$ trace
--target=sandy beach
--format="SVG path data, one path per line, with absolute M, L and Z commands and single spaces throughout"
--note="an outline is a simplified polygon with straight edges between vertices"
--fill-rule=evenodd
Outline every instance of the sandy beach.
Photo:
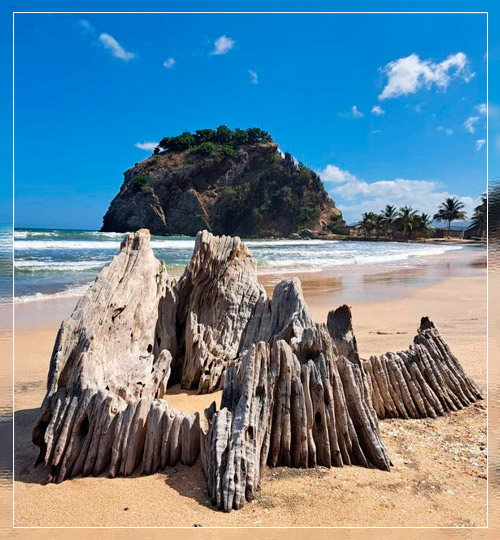
M 267 469 L 257 499 L 240 510 L 225 514 L 214 509 L 207 498 L 204 479 L 199 461 L 191 468 L 179 465 L 153 476 L 109 479 L 103 477 L 68 480 L 59 485 L 44 485 L 45 472 L 42 467 L 33 469 L 38 450 L 31 442 L 31 430 L 44 394 L 47 370 L 57 328 L 62 317 L 70 313 L 76 299 L 66 299 L 59 302 L 34 302 L 17 310 L 15 345 L 15 449 L 15 525 L 20 526 L 272 526 L 486 526 L 486 402 L 482 401 L 463 411 L 433 420 L 385 420 L 381 422 L 381 431 L 393 463 L 391 473 L 357 467 L 301 470 L 283 468 Z M 354 329 L 362 356 L 407 348 L 423 314 L 432 319 L 466 370 L 486 393 L 486 271 L 478 265 L 470 272 L 451 276 L 434 283 L 404 287 L 394 276 L 377 277 L 389 293 L 384 300 L 352 302 Z M 304 294 L 316 321 L 323 322 L 339 297 L 325 292 L 320 282 L 310 276 L 303 279 Z M 166 397 L 170 404 L 186 412 L 201 411 L 213 401 L 220 399 L 220 393 L 198 396 L 173 386 Z M 268 278 L 267 284 L 270 288 L 273 280 Z

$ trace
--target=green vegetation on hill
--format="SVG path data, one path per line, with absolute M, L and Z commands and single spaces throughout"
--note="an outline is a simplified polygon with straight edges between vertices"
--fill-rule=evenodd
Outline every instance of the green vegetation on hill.
M 146 192 L 150 191 L 149 182 L 149 178 L 142 174 L 133 178 L 132 185 L 134 191 L 137 192 Z
M 231 157 L 236 156 L 236 148 L 243 145 L 248 144 L 272 142 L 272 138 L 270 134 L 258 127 L 254 127 L 244 130 L 237 128 L 233 130 L 224 125 L 220 125 L 216 130 L 210 129 L 197 130 L 195 133 L 185 132 L 177 136 L 169 137 L 164 137 L 154 151 L 155 154 L 165 151 L 180 151 L 191 150 L 192 154 L 205 155 L 209 155 L 217 150 L 217 147 L 221 147 L 223 153 Z
M 290 154 L 286 153 L 284 157 L 271 163 L 263 174 L 244 183 L 226 188 L 221 200 L 220 208 L 226 210 L 218 215 L 219 228 L 234 234 L 244 231 L 254 234 L 258 231 L 266 230 L 271 235 L 274 230 L 288 233 L 313 226 L 319 217 L 321 211 L 328 198 L 322 182 L 318 175 L 302 164 L 298 164 Z

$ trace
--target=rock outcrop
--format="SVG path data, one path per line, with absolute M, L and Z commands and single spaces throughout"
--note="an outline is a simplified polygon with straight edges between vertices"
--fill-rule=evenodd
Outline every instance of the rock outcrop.
M 314 323 L 303 297 L 298 278 L 279 282 L 270 300 L 257 280 L 255 263 L 240 238 L 216 237 L 204 230 L 197 236 L 193 258 L 178 282 L 168 276 L 164 265 L 154 257 L 146 229 L 127 235 L 116 258 L 101 273 L 60 329 L 51 359 L 46 394 L 39 419 L 33 430 L 33 442 L 41 449 L 37 463 L 45 462 L 49 481 L 59 482 L 75 476 L 149 474 L 179 462 L 191 466 L 200 455 L 212 504 L 225 511 L 239 508 L 256 496 L 265 466 L 303 467 L 356 465 L 389 471 L 390 459 L 380 435 L 377 416 L 420 417 L 450 412 L 481 397 L 431 322 L 424 318 L 414 343 L 407 352 L 363 361 L 358 355 L 349 309 L 345 305 L 329 316 L 327 325 Z M 219 410 L 215 402 L 205 412 L 205 420 L 170 407 L 165 397 L 166 385 L 178 381 L 203 393 L 224 388 Z
M 152 234 L 195 236 L 199 230 L 205 229 L 216 234 L 250 237 L 288 236 L 306 229 L 312 234 L 345 225 L 340 212 L 326 192 L 320 179 L 314 172 L 287 155 L 283 158 L 274 142 L 243 144 L 234 151 L 234 155 L 228 155 L 219 148 L 210 155 L 197 155 L 191 150 L 162 152 L 146 159 L 124 173 L 124 181 L 103 219 L 102 231 L 128 232 L 148 227 Z

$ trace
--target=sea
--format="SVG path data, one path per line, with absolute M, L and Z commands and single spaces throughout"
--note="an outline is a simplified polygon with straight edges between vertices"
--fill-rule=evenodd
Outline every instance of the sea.
M 51 298 L 78 296 L 84 293 L 100 271 L 118 251 L 124 233 L 105 233 L 89 230 L 31 229 L 17 228 L 14 232 L 14 286 L 15 302 L 31 302 Z M 245 241 L 257 262 L 258 273 L 287 276 L 328 270 L 349 273 L 355 271 L 393 270 L 429 264 L 432 257 L 475 248 L 464 245 L 453 245 L 389 242 L 268 239 L 250 239 Z M 181 236 L 152 236 L 151 243 L 156 257 L 164 261 L 170 274 L 179 277 L 192 256 L 195 238 Z M 3 261 L 1 268 L 2 284 L 9 288 L 10 261 Z M 1 241 L 6 244 L 9 238 L 5 237 Z

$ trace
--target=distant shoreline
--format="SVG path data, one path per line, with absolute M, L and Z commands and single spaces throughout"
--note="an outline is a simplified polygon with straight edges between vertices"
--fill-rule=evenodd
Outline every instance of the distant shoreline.
M 374 237 L 339 235 L 328 233 L 323 234 L 312 232 L 312 234 L 303 236 L 298 233 L 294 233 L 288 236 L 239 236 L 243 241 L 248 240 L 313 240 L 336 241 L 354 241 L 400 243 L 419 243 L 426 244 L 431 243 L 447 245 L 448 244 L 455 244 L 486 245 L 486 239 L 482 240 L 478 240 L 457 238 L 425 238 L 411 239 L 382 237 L 384 236 Z M 116 231 L 102 231 L 97 229 L 61 228 L 56 227 L 50 228 L 26 227 L 18 226 L 14 228 L 14 241 L 16 232 L 30 231 L 37 232 L 50 232 L 55 231 L 89 233 L 96 233 L 105 236 L 110 234 L 123 235 L 133 231 L 120 232 Z M 177 234 L 160 234 L 150 233 L 154 236 L 168 238 L 176 238 L 180 237 L 194 240 L 196 236 Z

